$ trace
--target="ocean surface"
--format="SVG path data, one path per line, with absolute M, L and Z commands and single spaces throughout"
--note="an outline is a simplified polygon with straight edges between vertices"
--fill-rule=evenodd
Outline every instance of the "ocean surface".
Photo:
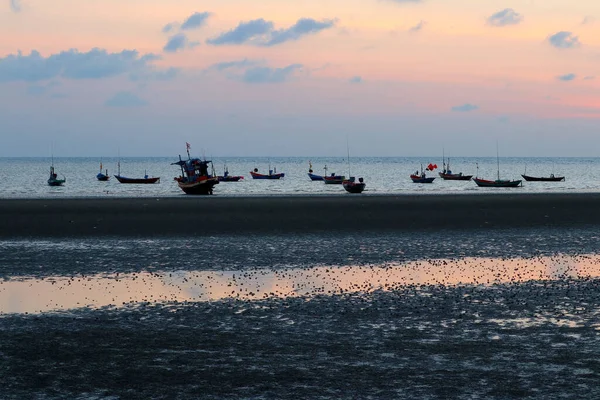
M 583 192 L 600 190 L 600 158 L 499 158 L 501 179 L 520 179 L 523 173 L 534 176 L 565 176 L 565 182 L 523 182 L 523 187 L 517 189 L 497 188 L 478 188 L 473 181 L 445 181 L 438 177 L 432 184 L 415 184 L 409 179 L 410 174 L 432 163 L 438 165 L 438 169 L 427 174 L 435 177 L 442 168 L 442 160 L 435 158 L 404 158 L 352 157 L 349 166 L 346 158 L 311 158 L 306 157 L 286 158 L 252 158 L 241 158 L 213 159 L 215 172 L 221 176 L 226 165 L 231 175 L 242 175 L 245 179 L 239 182 L 220 183 L 215 189 L 215 195 L 235 196 L 242 195 L 315 194 L 346 194 L 341 185 L 326 185 L 321 182 L 311 182 L 307 174 L 310 160 L 315 174 L 323 174 L 327 165 L 327 173 L 350 175 L 364 178 L 367 184 L 366 194 L 434 193 Z M 152 185 L 132 185 L 120 184 L 112 175 L 117 173 L 119 160 L 115 158 L 54 158 L 54 165 L 59 177 L 65 177 L 67 181 L 63 187 L 48 187 L 46 183 L 52 159 L 48 158 L 0 158 L 0 198 L 81 197 L 96 197 L 179 196 L 183 195 L 173 178 L 180 175 L 179 167 L 170 163 L 177 161 L 177 157 L 120 158 L 121 175 L 128 177 L 159 176 L 161 183 Z M 456 158 L 450 159 L 452 171 L 488 179 L 496 179 L 498 174 L 496 157 L 482 158 Z M 262 173 L 267 173 L 269 168 L 286 174 L 284 179 L 271 181 L 253 180 L 248 172 L 256 168 Z M 99 170 L 101 160 L 111 177 L 109 182 L 98 182 L 95 177 Z
M 600 261 L 598 231 L 591 229 L 523 229 L 401 234 L 339 234 L 224 236 L 208 238 L 133 239 L 111 238 L 24 240 L 0 240 L 0 398 L 7 399 L 358 399 L 573 399 L 600 398 Z

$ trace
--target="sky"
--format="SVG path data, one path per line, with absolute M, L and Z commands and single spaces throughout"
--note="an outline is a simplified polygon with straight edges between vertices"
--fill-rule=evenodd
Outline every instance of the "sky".
M 356 156 L 423 156 L 444 154 L 455 156 L 496 156 L 496 142 L 501 156 L 600 157 L 600 1 L 591 0 L 176 0 L 0 0 L 0 156 L 116 156 L 174 156 L 184 152 L 187 141 L 195 152 L 223 156 L 345 156 L 348 146 Z

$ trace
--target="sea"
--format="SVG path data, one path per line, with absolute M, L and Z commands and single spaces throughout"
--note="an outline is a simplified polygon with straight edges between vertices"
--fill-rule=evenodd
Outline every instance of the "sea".
M 209 237 L 130 238 L 112 237 L 14 239 L 0 240 L 0 399 L 565 399 L 600 398 L 600 232 L 593 228 L 548 228 L 455 230 L 449 228 L 439 232 L 364 232 L 292 234 L 217 235 Z M 424 158 L 355 158 L 351 158 L 350 174 L 366 179 L 368 194 L 387 194 L 588 192 L 600 189 L 599 158 L 499 158 L 501 179 L 518 179 L 521 173 L 540 176 L 565 175 L 564 183 L 524 182 L 520 189 L 479 188 L 472 182 L 435 181 L 429 185 L 411 183 L 409 174 L 437 160 Z M 120 158 L 122 176 L 161 176 L 160 185 L 126 185 L 96 181 L 100 160 L 89 158 L 53 158 L 57 173 L 66 177 L 65 187 L 52 188 L 45 185 L 51 159 L 0 159 L 1 198 L 32 198 L 184 196 L 172 179 L 180 173 L 172 158 Z M 245 175 L 243 182 L 218 184 L 214 196 L 245 196 L 347 194 L 338 186 L 309 181 L 307 174 L 309 160 L 316 174 L 327 165 L 329 173 L 348 174 L 348 160 L 332 158 L 233 158 L 213 161 L 219 175 L 226 164 L 231 175 Z M 493 179 L 497 173 L 497 158 L 451 158 L 452 170 Z M 270 167 L 287 175 L 281 181 L 253 181 L 247 172 L 255 168 L 265 173 Z M 103 166 L 114 174 L 119 160 L 103 158 Z
M 222 175 L 226 167 L 231 175 L 245 176 L 242 181 L 222 183 L 215 188 L 214 194 L 226 196 L 309 194 L 346 194 L 341 185 L 325 185 L 321 182 L 309 180 L 308 173 L 310 163 L 315 174 L 336 174 L 348 176 L 363 177 L 367 185 L 365 194 L 474 193 L 495 193 L 568 192 L 587 192 L 600 190 L 600 158 L 516 158 L 502 157 L 472 158 L 458 157 L 449 159 L 452 172 L 476 176 L 486 179 L 496 179 L 499 175 L 501 179 L 522 179 L 521 174 L 536 176 L 565 176 L 564 182 L 523 182 L 523 187 L 516 189 L 480 188 L 472 181 L 445 181 L 437 177 L 432 184 L 414 184 L 409 177 L 412 172 L 424 170 L 428 176 L 436 176 L 443 168 L 442 159 L 430 157 L 352 157 L 349 164 L 346 158 L 272 157 L 234 157 L 225 159 L 217 158 L 212 160 L 216 175 Z M 181 174 L 180 168 L 172 163 L 179 159 L 171 157 L 121 158 L 0 158 L 0 198 L 89 197 L 112 197 L 183 196 L 182 192 L 173 179 Z M 160 177 L 160 183 L 151 185 L 134 185 L 120 184 L 113 176 L 119 172 L 123 176 L 137 178 L 145 176 Z M 252 180 L 249 172 L 256 168 L 262 174 L 271 170 L 286 173 L 282 180 Z M 65 185 L 60 187 L 49 187 L 46 183 L 52 162 L 59 177 L 67 179 Z M 98 182 L 95 177 L 100 170 L 100 163 L 111 176 L 109 182 Z M 432 171 L 425 170 L 429 164 L 438 166 Z

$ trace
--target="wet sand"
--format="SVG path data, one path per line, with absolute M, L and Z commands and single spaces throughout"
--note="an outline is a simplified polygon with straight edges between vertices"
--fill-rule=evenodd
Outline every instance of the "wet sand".
M 592 193 L 570 194 L 516 194 L 423 195 L 277 196 L 254 197 L 184 196 L 175 198 L 43 199 L 0 199 L 0 238 L 37 237 L 83 237 L 106 236 L 148 237 L 199 236 L 221 234 L 269 234 L 329 232 L 424 231 L 447 229 L 477 229 L 543 227 L 563 228 L 600 225 L 600 194 Z

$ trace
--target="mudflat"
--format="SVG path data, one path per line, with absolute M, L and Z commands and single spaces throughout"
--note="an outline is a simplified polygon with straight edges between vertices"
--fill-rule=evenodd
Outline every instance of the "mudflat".
M 278 196 L 253 196 L 241 197 L 195 196 L 144 198 L 0 199 L 0 238 L 39 237 L 125 236 L 130 237 L 192 236 L 224 234 L 339 232 L 418 231 L 449 229 L 483 229 L 537 227 L 552 227 L 561 228 L 600 225 L 600 193 L 542 194 L 515 194 L 410 195 Z

